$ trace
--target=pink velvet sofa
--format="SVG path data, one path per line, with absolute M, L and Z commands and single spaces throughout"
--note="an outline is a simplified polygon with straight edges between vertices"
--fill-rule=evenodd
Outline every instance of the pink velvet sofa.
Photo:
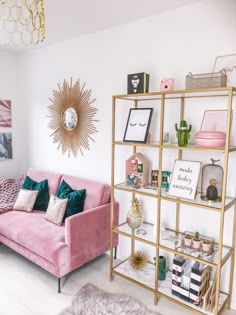
M 51 173 L 30 168 L 27 174 L 29 177 L 38 182 L 48 179 L 49 188 L 49 192 L 55 195 L 60 182 L 64 179 L 74 190 L 86 189 L 86 197 L 84 207 L 84 211 L 69 217 L 65 221 L 61 226 L 56 225 L 44 219 L 45 212 L 35 210 L 30 213 L 11 210 L 0 215 L 0 242 L 6 245 L 54 275 L 58 278 L 58 292 L 60 292 L 60 278 L 75 269 L 109 250 L 110 246 L 110 187 L 104 184 L 72 176 Z M 118 224 L 119 207 L 116 203 L 114 222 Z M 118 238 L 116 238 L 113 246 L 117 246 Z

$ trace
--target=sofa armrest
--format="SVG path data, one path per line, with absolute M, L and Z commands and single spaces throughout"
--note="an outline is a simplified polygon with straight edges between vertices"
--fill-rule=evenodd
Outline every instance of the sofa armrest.
M 109 203 L 83 212 L 69 217 L 65 221 L 65 242 L 69 245 L 70 257 L 81 255 L 85 257 L 95 257 L 100 254 L 108 250 L 110 246 L 110 218 L 111 204 Z M 115 204 L 114 219 L 114 224 L 117 225 L 119 220 L 119 205 L 118 203 Z M 114 241 L 114 246 L 117 246 L 118 238 L 116 237 Z

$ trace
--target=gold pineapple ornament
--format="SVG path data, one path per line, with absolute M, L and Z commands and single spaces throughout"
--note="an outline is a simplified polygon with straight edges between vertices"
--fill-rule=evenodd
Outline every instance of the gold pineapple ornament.
M 127 222 L 130 228 L 135 229 L 140 227 L 143 223 L 144 217 L 141 209 L 139 200 L 136 198 L 134 198 L 131 202 L 132 204 L 129 211 L 128 210 L 127 217 Z
M 213 201 L 217 200 L 218 196 L 218 191 L 216 185 L 217 183 L 215 178 L 211 178 L 209 182 L 210 184 L 207 188 L 206 195 L 208 200 Z

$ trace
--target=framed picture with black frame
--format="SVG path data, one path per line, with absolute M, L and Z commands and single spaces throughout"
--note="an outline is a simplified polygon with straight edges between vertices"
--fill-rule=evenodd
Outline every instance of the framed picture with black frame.
M 125 131 L 123 141 L 126 142 L 146 143 L 149 131 L 152 116 L 153 110 L 153 108 L 131 108 L 129 112 Z

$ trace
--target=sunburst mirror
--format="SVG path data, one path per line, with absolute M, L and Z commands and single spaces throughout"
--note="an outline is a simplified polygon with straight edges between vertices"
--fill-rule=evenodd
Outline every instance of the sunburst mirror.
M 54 131 L 51 135 L 54 143 L 58 143 L 58 149 L 61 149 L 63 154 L 67 152 L 69 157 L 72 153 L 76 158 L 78 151 L 83 155 L 83 149 L 89 150 L 89 144 L 90 140 L 94 141 L 92 136 L 97 130 L 93 122 L 98 122 L 94 118 L 97 111 L 95 107 L 91 106 L 95 99 L 91 100 L 91 90 L 87 90 L 84 83 L 82 88 L 78 79 L 73 85 L 72 78 L 70 84 L 69 84 L 64 80 L 62 87 L 58 84 L 58 90 L 53 90 L 53 98 L 49 100 L 53 103 L 48 106 L 50 114 L 49 116 L 50 120 L 48 127 Z

